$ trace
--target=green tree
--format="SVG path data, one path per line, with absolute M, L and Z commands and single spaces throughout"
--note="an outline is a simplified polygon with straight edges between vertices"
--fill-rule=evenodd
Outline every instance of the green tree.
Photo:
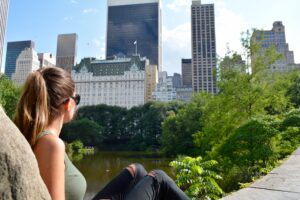
M 153 102 L 147 103 L 143 106 L 133 109 L 128 112 L 135 115 L 135 117 L 131 124 L 132 126 L 131 138 L 130 142 L 130 146 L 134 146 L 138 145 L 140 150 L 158 150 L 160 147 L 160 141 L 162 134 L 162 123 L 165 119 L 171 113 L 176 113 L 184 104 L 176 101 L 167 103 L 159 102 Z M 135 111 L 138 109 L 138 112 Z
M 83 107 L 78 110 L 77 118 L 80 119 L 86 118 L 95 122 L 103 128 L 101 134 L 103 137 L 101 148 L 113 150 L 136 150 L 141 151 L 150 150 L 158 150 L 160 147 L 160 140 L 162 132 L 161 124 L 171 111 L 175 112 L 184 105 L 180 102 L 161 103 L 163 102 L 149 102 L 142 106 L 138 106 L 128 109 L 115 106 L 100 105 Z
M 78 110 L 77 117 L 79 119 L 83 119 L 85 118 L 94 122 L 99 126 L 102 127 L 101 135 L 102 137 L 101 147 L 114 149 L 116 147 L 120 144 L 128 142 L 128 136 L 126 130 L 123 125 L 125 124 L 125 117 L 128 109 L 115 106 L 110 106 L 102 104 L 101 105 L 89 106 L 82 107 Z
M 280 126 L 280 133 L 277 137 L 278 145 L 279 150 L 278 151 L 281 157 L 282 158 L 292 153 L 299 146 L 300 142 L 300 110 L 298 109 L 293 109 L 285 115 Z
M 290 107 L 290 102 L 286 95 L 287 89 L 291 83 L 291 73 L 284 74 L 270 71 L 269 67 L 277 61 L 282 56 L 276 52 L 275 47 L 270 47 L 262 51 L 259 44 L 251 43 L 250 33 L 247 33 L 245 38 L 242 39 L 242 43 L 245 49 L 246 61 L 242 61 L 242 56 L 235 53 L 226 56 L 220 63 L 220 78 L 217 84 L 220 92 L 216 95 L 205 94 L 201 94 L 203 99 L 204 104 L 201 108 L 204 117 L 202 122 L 203 126 L 202 130 L 194 134 L 195 142 L 199 147 L 200 155 L 204 156 L 222 143 L 241 125 L 252 119 L 254 117 L 259 115 L 274 114 L 281 114 L 286 112 Z
M 12 119 L 15 113 L 16 109 L 16 107 L 20 94 L 21 91 L 19 87 L 15 86 L 12 81 L 8 79 L 5 75 L 0 76 L 0 105 L 2 105 L 7 115 Z
M 251 120 L 234 131 L 234 133 L 220 146 L 219 150 L 219 154 L 228 158 L 236 165 L 241 166 L 247 166 L 250 168 L 258 164 L 262 166 L 262 167 L 266 167 L 268 162 L 273 162 L 276 157 L 276 152 L 275 145 L 273 137 L 278 134 L 278 130 L 274 128 L 273 123 L 266 120 L 257 118 Z
M 193 134 L 201 130 L 202 126 L 201 121 L 202 114 L 200 108 L 202 101 L 199 96 L 195 96 L 191 101 L 191 102 L 184 106 L 183 108 L 179 109 L 178 113 L 174 112 L 170 112 L 168 117 L 163 121 L 162 128 L 162 135 L 161 139 L 162 149 L 165 154 L 170 155 L 176 155 L 180 154 L 191 155 L 197 155 L 197 149 L 193 141 Z
M 216 149 L 217 153 L 214 153 L 214 159 L 218 160 L 221 164 L 220 169 L 224 180 L 220 180 L 220 184 L 225 191 L 228 192 L 239 188 L 239 183 L 245 183 L 253 181 L 253 179 L 262 175 L 269 171 L 270 167 L 274 167 L 278 157 L 278 136 L 279 134 L 277 120 L 270 118 L 257 118 L 251 120 L 238 128 Z
M 298 75 L 299 76 L 295 76 L 292 81 L 293 81 L 291 86 L 288 88 L 287 95 L 291 98 L 291 102 L 295 105 L 294 106 L 298 108 L 300 105 L 300 76 Z
M 74 142 L 72 141 L 80 140 L 83 144 L 85 146 L 96 146 L 101 145 L 102 139 L 103 141 L 102 131 L 102 127 L 93 121 L 83 118 L 85 119 L 76 120 L 69 123 L 64 126 L 62 130 L 61 138 L 65 141 L 69 143 Z
M 83 143 L 79 140 L 76 140 L 71 143 L 72 145 L 72 147 L 75 153 L 79 153 L 81 149 L 82 150 L 84 147 Z

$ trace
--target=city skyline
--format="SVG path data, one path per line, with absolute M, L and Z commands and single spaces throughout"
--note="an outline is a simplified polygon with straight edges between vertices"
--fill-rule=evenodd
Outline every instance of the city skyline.
M 56 53 L 56 39 L 58 34 L 74 32 L 78 34 L 78 46 L 77 63 L 82 58 L 91 56 L 104 59 L 105 55 L 106 24 L 107 14 L 107 1 L 92 0 L 88 1 L 78 0 L 49 1 L 46 7 L 44 2 L 38 2 L 30 0 L 25 2 L 19 2 L 11 0 L 5 42 L 5 49 L 8 41 L 32 40 L 36 43 L 36 48 L 37 52 L 45 52 Z M 227 50 L 228 42 L 231 49 L 240 52 L 241 48 L 240 43 L 240 33 L 252 28 L 264 29 L 269 30 L 273 21 L 282 21 L 286 29 L 286 40 L 294 54 L 296 63 L 300 63 L 300 52 L 299 39 L 300 29 L 295 19 L 300 17 L 300 14 L 297 12 L 300 2 L 293 0 L 289 0 L 285 2 L 267 0 L 262 2 L 241 0 L 237 2 L 233 0 L 202 0 L 202 4 L 215 3 L 217 52 L 222 58 Z M 190 31 L 191 21 L 190 12 L 191 0 L 162 0 L 162 17 L 163 23 L 162 27 L 163 37 L 163 70 L 167 71 L 171 74 L 175 72 L 181 72 L 181 58 L 191 58 L 191 35 Z M 37 11 L 20 14 L 22 10 L 29 8 L 29 4 L 31 9 Z M 3 61 L 1 70 L 3 73 L 5 60 Z M 42 11 L 47 8 L 48 12 Z M 56 4 L 60 4 L 59 9 Z M 272 4 L 272 9 L 268 7 Z

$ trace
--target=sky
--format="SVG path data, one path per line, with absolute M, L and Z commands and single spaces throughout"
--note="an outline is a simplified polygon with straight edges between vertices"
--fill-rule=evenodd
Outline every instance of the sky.
M 65 33 L 78 33 L 77 63 L 84 57 L 95 57 L 101 59 L 105 59 L 106 22 L 107 16 L 107 0 L 102 0 L 10 0 L 10 4 L 7 25 L 5 46 L 1 71 L 4 72 L 6 49 L 7 41 L 34 40 L 37 53 L 46 52 L 51 52 L 55 57 L 57 40 L 57 35 Z M 223 58 L 228 49 L 242 53 L 242 48 L 240 44 L 241 33 L 253 28 L 260 29 L 271 30 L 274 21 L 282 21 L 286 32 L 286 40 L 289 45 L 290 50 L 294 51 L 295 62 L 300 64 L 300 11 L 300 0 L 201 0 L 202 4 L 210 3 L 214 3 L 215 7 L 216 41 L 218 56 Z M 163 70 L 168 72 L 169 76 L 175 72 L 181 73 L 181 58 L 191 58 L 191 27 L 190 23 L 191 19 L 190 12 L 191 0 L 161 0 L 162 14 L 162 20 Z

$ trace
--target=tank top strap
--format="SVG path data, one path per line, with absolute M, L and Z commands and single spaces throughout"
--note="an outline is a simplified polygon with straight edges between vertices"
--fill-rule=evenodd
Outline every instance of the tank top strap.
M 44 130 L 42 131 L 38 134 L 36 140 L 37 138 L 37 140 L 46 135 L 53 135 L 55 134 L 48 130 Z

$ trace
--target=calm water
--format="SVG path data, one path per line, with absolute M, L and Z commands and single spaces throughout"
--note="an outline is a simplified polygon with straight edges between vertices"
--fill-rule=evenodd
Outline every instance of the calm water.
M 125 167 L 131 163 L 140 163 L 144 166 L 147 171 L 154 169 L 161 169 L 165 171 L 169 176 L 174 177 L 174 175 L 171 169 L 168 165 L 172 159 L 168 158 L 157 157 L 141 153 L 133 152 L 98 152 L 93 155 L 86 155 L 83 159 L 79 161 L 74 163 L 76 166 L 82 173 L 85 177 L 87 181 L 87 192 L 85 198 L 85 200 L 91 199 L 104 185 L 116 175 Z

